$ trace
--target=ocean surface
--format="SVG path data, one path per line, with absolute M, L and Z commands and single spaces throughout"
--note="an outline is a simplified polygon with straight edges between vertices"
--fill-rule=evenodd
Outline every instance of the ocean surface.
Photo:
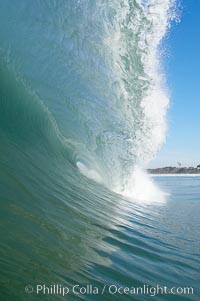
M 167 48 L 167 36 L 176 17 L 176 3 L 169 0 L 64 0 L 19 0 L 0 1 L 0 225 L 0 301 L 53 300 L 167 300 L 182 301 L 199 300 L 200 240 L 199 236 L 200 222 L 200 177 L 150 177 L 143 169 L 156 154 L 165 140 L 167 125 L 166 117 L 169 100 L 163 65 L 164 55 Z M 193 294 L 183 292 L 185 287 L 193 287 Z M 167 287 L 167 293 L 161 291 L 162 287 Z

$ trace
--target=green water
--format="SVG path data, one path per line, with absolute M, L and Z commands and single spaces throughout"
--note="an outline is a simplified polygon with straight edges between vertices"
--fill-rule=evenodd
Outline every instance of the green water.
M 171 16 L 172 2 L 167 0 L 161 2 L 157 0 L 145 1 L 64 1 L 60 0 L 36 1 L 12 1 L 0 2 L 0 201 L 1 205 L 0 218 L 0 301 L 53 300 L 162 300 L 186 301 L 199 300 L 199 270 L 200 264 L 199 249 L 200 177 L 162 177 L 154 179 L 155 185 L 145 174 L 138 172 L 139 178 L 134 173 L 136 164 L 143 164 L 153 157 L 164 140 L 166 127 L 165 118 L 168 100 L 162 88 L 162 74 L 157 63 L 160 58 L 161 41 L 168 29 Z M 193 290 L 189 294 L 182 291 L 186 286 Z M 159 199 L 161 191 L 165 192 L 165 198 Z M 162 292 L 162 287 L 167 287 L 167 293 Z M 133 292 L 139 287 L 139 293 Z

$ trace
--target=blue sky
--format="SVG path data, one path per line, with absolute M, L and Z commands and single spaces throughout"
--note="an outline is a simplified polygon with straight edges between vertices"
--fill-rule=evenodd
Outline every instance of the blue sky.
M 166 139 L 166 143 L 154 161 L 151 162 L 150 167 L 168 166 L 169 165 L 177 166 L 177 162 L 181 162 L 183 166 L 195 166 L 200 163 L 200 0 L 182 0 L 181 4 L 182 6 L 181 22 L 173 26 L 169 37 L 166 41 L 170 50 L 170 54 L 167 60 L 166 77 L 167 75 L 168 86 L 171 96 L 170 108 L 168 114 L 168 134 Z

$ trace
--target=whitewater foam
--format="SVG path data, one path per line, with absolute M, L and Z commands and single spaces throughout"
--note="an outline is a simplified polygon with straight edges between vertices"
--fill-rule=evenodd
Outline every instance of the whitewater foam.
M 150 203 L 157 202 L 162 203 L 166 201 L 166 196 L 168 195 L 159 189 L 161 188 L 158 187 L 147 173 L 137 166 L 135 166 L 134 171 L 132 175 L 129 179 L 124 189 L 120 187 L 115 188 L 115 192 L 116 192 L 126 197 L 134 200 L 135 201 L 146 202 Z
M 116 3 L 117 13 L 116 21 L 107 30 L 107 36 L 105 40 L 105 44 L 110 54 L 111 67 L 114 73 L 117 74 L 116 79 L 119 88 L 118 95 L 122 108 L 121 118 L 126 121 L 126 127 L 128 134 L 121 143 L 125 145 L 129 142 L 127 151 L 120 155 L 120 159 L 124 156 L 123 160 L 127 163 L 115 170 L 113 187 L 120 187 L 119 190 L 125 195 L 138 196 L 144 198 L 156 198 L 161 194 L 159 190 L 148 176 L 143 172 L 134 167 L 135 164 L 145 166 L 152 160 L 160 149 L 165 140 L 167 129 L 166 115 L 169 104 L 169 97 L 165 82 L 165 76 L 161 61 L 161 43 L 169 28 L 170 28 L 171 20 L 175 18 L 175 0 L 162 0 L 136 1 L 137 5 L 131 6 L 129 0 L 123 2 L 122 6 Z M 142 187 L 145 181 L 148 192 L 142 192 Z M 121 179 L 115 176 L 121 173 Z M 137 191 L 134 194 L 132 186 Z M 120 168 L 126 169 L 122 173 Z M 141 179 L 141 185 L 137 179 Z
M 124 116 L 127 120 L 129 131 L 132 127 L 132 134 L 131 138 L 134 146 L 134 157 L 135 163 L 148 163 L 156 154 L 165 140 L 167 128 L 166 123 L 166 114 L 169 103 L 169 98 L 167 90 L 164 83 L 164 73 L 162 69 L 160 57 L 160 48 L 161 42 L 169 28 L 170 22 L 175 1 L 171 0 L 152 0 L 148 1 L 137 1 L 137 5 L 133 10 L 128 0 L 123 2 L 123 7 L 118 8 L 118 14 L 112 30 L 109 28 L 105 42 L 110 52 L 113 71 L 119 75 L 115 78 L 118 80 L 121 94 L 120 100 L 123 104 Z

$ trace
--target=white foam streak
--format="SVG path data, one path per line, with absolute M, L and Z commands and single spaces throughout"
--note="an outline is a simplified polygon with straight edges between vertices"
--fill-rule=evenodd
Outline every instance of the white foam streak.
M 78 161 L 76 164 L 79 169 L 79 170 L 82 174 L 88 178 L 93 180 L 98 183 L 102 183 L 102 179 L 100 175 L 95 169 L 87 167 L 86 165 Z

